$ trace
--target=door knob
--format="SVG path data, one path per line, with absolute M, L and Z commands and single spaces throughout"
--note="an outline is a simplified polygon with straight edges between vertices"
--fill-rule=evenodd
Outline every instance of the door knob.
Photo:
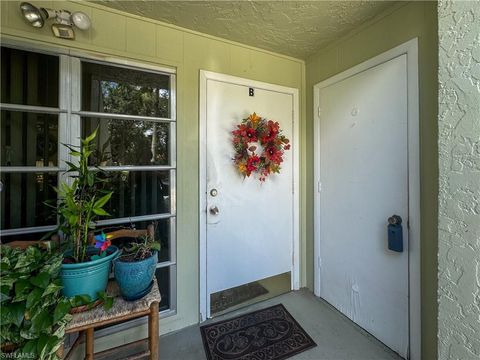
M 217 189 L 211 189 L 210 191 L 210 195 L 213 197 L 217 196 L 218 192 Z
M 210 214 L 214 215 L 218 215 L 219 214 L 219 210 L 217 206 L 211 206 L 209 210 Z

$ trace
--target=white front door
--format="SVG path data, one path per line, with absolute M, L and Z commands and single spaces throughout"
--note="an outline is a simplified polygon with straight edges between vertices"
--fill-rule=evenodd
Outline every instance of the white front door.
M 408 235 L 407 222 L 409 218 L 408 198 L 408 156 L 407 71 L 406 54 L 393 59 L 320 89 L 319 93 L 320 115 L 320 155 L 320 195 L 319 250 L 320 296 L 403 357 L 407 357 L 409 337 L 409 275 Z M 403 223 L 404 252 L 395 252 L 387 248 L 387 218 L 395 214 L 401 216 Z
M 206 162 L 205 198 L 206 244 L 206 297 L 207 317 L 210 316 L 210 295 L 216 292 L 287 272 L 292 270 L 292 248 L 294 236 L 294 202 L 293 185 L 294 173 L 293 158 L 294 146 L 285 152 L 280 174 L 272 174 L 262 184 L 255 175 L 244 179 L 233 164 L 234 152 L 231 133 L 242 120 L 254 112 L 258 115 L 278 122 L 285 136 L 293 141 L 293 116 L 294 96 L 290 93 L 268 90 L 268 83 L 264 88 L 256 86 L 252 97 L 249 87 L 232 82 L 209 79 L 206 82 L 206 130 L 205 134 Z M 210 211 L 218 208 L 218 212 Z

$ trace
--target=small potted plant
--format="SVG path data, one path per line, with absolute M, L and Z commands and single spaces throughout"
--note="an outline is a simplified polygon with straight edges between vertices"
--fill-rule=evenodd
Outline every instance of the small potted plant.
M 153 279 L 158 259 L 158 252 L 160 249 L 160 243 L 154 240 L 153 234 L 149 234 L 138 238 L 127 247 L 123 249 L 123 254 L 114 260 L 114 272 L 115 278 L 119 286 L 122 297 L 126 300 L 131 301 L 136 300 L 146 295 L 150 290 L 153 284 Z
M 99 216 L 105 216 L 109 215 L 103 208 L 112 196 L 112 192 L 103 191 L 105 180 L 100 177 L 102 170 L 98 168 L 89 166 L 89 157 L 93 154 L 95 146 L 93 142 L 98 129 L 86 138 L 81 140 L 81 147 L 64 145 L 70 150 L 70 154 L 78 159 L 78 163 L 67 162 L 68 168 L 67 173 L 73 174 L 71 183 L 63 182 L 57 190 L 59 197 L 57 209 L 60 220 L 58 229 L 62 234 L 68 245 L 68 250 L 65 252 L 60 274 L 63 286 L 63 294 L 68 297 L 80 295 L 88 295 L 92 301 L 97 300 L 99 293 L 105 291 L 113 258 L 118 254 L 118 248 L 110 244 L 109 238 L 98 239 L 94 247 L 92 232 L 95 227 L 95 222 Z

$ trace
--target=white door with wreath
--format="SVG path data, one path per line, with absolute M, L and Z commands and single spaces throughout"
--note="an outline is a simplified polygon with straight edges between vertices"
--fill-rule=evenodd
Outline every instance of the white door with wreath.
M 209 310 L 210 294 L 266 278 L 292 271 L 297 227 L 295 221 L 294 167 L 295 149 L 293 145 L 294 133 L 294 108 L 296 99 L 293 93 L 269 89 L 269 84 L 250 86 L 233 81 L 206 79 L 205 128 L 203 149 L 206 165 L 204 187 L 204 199 L 206 251 L 206 285 L 206 306 Z

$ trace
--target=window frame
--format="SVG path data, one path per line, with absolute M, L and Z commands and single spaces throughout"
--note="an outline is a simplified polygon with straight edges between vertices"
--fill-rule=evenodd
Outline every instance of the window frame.
M 64 181 L 68 182 L 72 180 L 66 173 L 66 161 L 72 161 L 67 148 L 60 144 L 65 143 L 76 145 L 80 145 L 81 126 L 81 117 L 93 116 L 99 118 L 121 119 L 153 121 L 169 124 L 169 144 L 170 158 L 169 165 L 115 166 L 101 167 L 107 171 L 168 171 L 170 183 L 170 213 L 165 213 L 101 220 L 97 224 L 101 226 L 152 220 L 169 219 L 170 252 L 169 260 L 157 263 L 157 269 L 169 267 L 169 308 L 160 312 L 160 318 L 165 318 L 177 314 L 177 235 L 176 191 L 177 151 L 176 122 L 177 118 L 176 103 L 176 68 L 165 67 L 87 52 L 47 46 L 7 38 L 2 40 L 2 47 L 5 47 L 59 57 L 59 101 L 58 108 L 4 103 L 0 103 L 1 110 L 55 114 L 58 115 L 58 158 L 56 167 L 12 166 L 0 166 L 0 172 L 11 173 L 58 173 L 58 183 Z M 81 111 L 81 61 L 98 63 L 104 65 L 166 75 L 170 77 L 170 117 L 166 118 Z M 7 236 L 52 231 L 57 225 L 48 225 L 11 229 L 0 229 L 0 236 Z M 145 323 L 147 319 L 141 318 L 106 328 L 97 332 L 100 337 Z

